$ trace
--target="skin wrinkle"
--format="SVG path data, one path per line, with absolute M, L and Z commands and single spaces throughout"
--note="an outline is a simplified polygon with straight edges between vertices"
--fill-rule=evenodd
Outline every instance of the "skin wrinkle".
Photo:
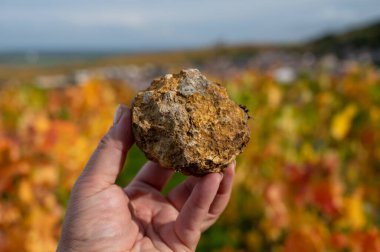
M 136 235 L 135 243 L 132 245 L 131 250 L 134 246 L 135 247 L 137 241 L 140 241 L 145 235 L 145 231 L 144 227 L 141 222 L 137 221 L 137 216 L 136 218 L 133 208 L 132 203 L 130 200 L 128 203 L 128 207 L 131 213 L 131 217 L 133 221 L 134 219 L 134 223 L 137 223 L 139 232 Z M 139 234 L 141 234 L 141 238 L 139 240 L 138 238 Z
M 169 226 L 173 226 L 175 222 L 172 221 L 172 222 L 162 225 L 163 226 L 159 228 L 165 228 Z M 184 245 L 181 246 L 181 250 L 179 250 L 180 251 L 192 251 L 189 248 Z M 179 237 L 175 231 L 173 232 L 178 241 L 179 242 L 185 244 Z M 168 237 L 162 236 L 159 231 L 159 236 L 165 241 L 167 238 Z M 172 249 L 174 250 L 172 251 L 178 251 L 178 250 Z M 168 244 L 167 241 L 166 244 Z
M 197 243 L 199 240 L 200 235 L 198 231 L 199 230 L 189 230 L 189 231 L 194 234 L 192 235 L 194 236 L 193 240 L 188 241 L 184 241 L 179 234 L 178 227 L 179 229 L 178 224 L 178 222 L 176 222 L 174 226 L 174 228 L 175 232 L 180 239 L 186 246 L 190 248 L 192 246 L 188 245 L 192 243 Z M 182 227 L 181 228 L 182 230 Z
M 190 251 L 192 250 L 187 246 L 186 245 L 186 244 L 178 234 L 175 229 L 174 227 L 174 233 L 179 241 L 181 241 L 184 245 L 185 243 L 185 245 L 189 250 Z M 175 226 L 175 222 L 173 225 Z
M 175 202 L 172 202 L 170 198 L 167 198 L 167 199 L 174 207 L 177 211 L 180 211 L 180 209 L 178 209 L 174 203 Z
M 152 233 L 152 237 L 153 235 L 158 237 L 164 242 L 161 242 L 165 245 L 163 246 L 166 246 L 165 251 L 174 251 L 165 241 L 162 237 L 157 231 L 155 226 L 153 222 L 151 226 L 153 228 L 149 229 L 148 228 L 148 232 L 150 229 L 153 234 Z M 158 249 L 155 244 L 157 243 L 157 240 L 155 239 L 153 239 L 153 245 L 156 247 L 158 251 L 163 251 L 159 249 Z

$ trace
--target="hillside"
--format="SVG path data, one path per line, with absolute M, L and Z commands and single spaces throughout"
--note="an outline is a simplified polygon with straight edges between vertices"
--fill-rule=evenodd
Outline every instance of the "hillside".
M 348 53 L 354 51 L 360 51 L 364 50 L 368 51 L 379 50 L 380 48 L 380 21 L 361 27 L 357 28 L 338 34 L 328 34 L 326 35 L 311 41 L 312 42 L 307 43 L 305 48 L 319 54 L 331 53 L 335 53 L 340 57 L 344 56 Z

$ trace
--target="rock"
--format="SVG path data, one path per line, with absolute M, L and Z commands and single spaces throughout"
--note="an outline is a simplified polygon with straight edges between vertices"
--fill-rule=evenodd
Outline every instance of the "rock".
M 250 137 L 250 131 L 247 124 L 249 117 L 244 106 L 239 106 L 229 99 L 226 89 L 217 83 L 210 82 L 196 69 L 186 69 L 177 74 L 168 74 L 163 77 L 154 80 L 146 90 L 138 93 L 132 108 L 132 128 L 137 146 L 144 152 L 147 158 L 158 163 L 163 167 L 174 169 L 188 175 L 200 176 L 212 172 L 220 172 L 241 153 L 248 142 Z

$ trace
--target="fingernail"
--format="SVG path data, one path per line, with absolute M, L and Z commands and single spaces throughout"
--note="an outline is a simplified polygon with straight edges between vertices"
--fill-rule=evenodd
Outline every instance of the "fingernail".
M 121 117 L 122 113 L 122 109 L 120 103 L 117 107 L 114 117 L 113 122 L 114 125 L 118 123 Z
M 129 108 L 125 105 L 119 104 L 117 107 L 114 117 L 113 124 L 115 125 L 119 122 L 121 118 L 124 113 L 129 113 Z

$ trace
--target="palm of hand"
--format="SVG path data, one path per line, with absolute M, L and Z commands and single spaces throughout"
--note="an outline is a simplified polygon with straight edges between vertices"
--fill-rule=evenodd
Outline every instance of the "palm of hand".
M 85 236 L 80 240 L 91 241 L 94 250 L 123 251 L 129 250 L 134 251 L 151 250 L 168 251 L 183 245 L 179 244 L 175 244 L 178 240 L 173 239 L 175 232 L 173 224 L 178 215 L 178 211 L 156 189 L 143 185 L 130 189 L 132 190 L 125 189 L 133 194 L 129 197 L 123 189 L 115 185 L 113 185 L 82 202 L 88 206 L 86 210 L 80 213 L 77 219 L 82 221 L 77 222 L 78 227 L 73 227 L 73 230 L 81 230 L 85 227 L 90 232 L 84 232 Z
M 175 207 L 157 190 L 146 185 L 142 184 L 132 188 L 128 188 L 127 191 L 130 195 L 130 207 L 132 215 L 132 222 L 138 227 L 138 231 L 135 242 L 132 247 L 132 250 L 140 251 L 145 250 L 157 250 L 161 251 L 180 250 L 185 251 L 190 249 L 179 239 L 175 229 L 175 222 L 179 213 Z
M 144 174 L 140 174 L 129 186 L 123 189 L 114 184 L 97 192 L 92 191 L 84 182 L 80 183 L 85 189 L 85 195 L 73 195 L 73 201 L 78 202 L 72 212 L 72 222 L 69 224 L 71 228 L 70 234 L 77 238 L 77 242 L 71 246 L 81 250 L 83 244 L 90 242 L 92 251 L 193 251 L 198 243 L 201 232 L 213 223 L 217 218 L 219 214 L 210 212 L 206 205 L 202 206 L 202 198 L 190 197 L 195 187 L 199 193 L 206 185 L 212 189 L 213 185 L 218 185 L 221 179 L 220 174 L 211 174 L 206 178 L 199 178 L 191 177 L 171 191 L 166 198 L 160 192 L 166 181 L 156 181 L 151 184 L 144 180 L 150 180 L 150 176 L 144 178 Z M 172 171 L 165 170 L 154 163 L 149 162 L 142 170 L 159 171 L 165 175 L 167 181 Z M 191 199 L 187 205 L 197 203 L 191 210 L 186 206 L 186 202 Z M 226 173 L 232 175 L 233 170 L 229 168 Z M 214 203 L 214 210 L 218 210 L 218 205 Z M 183 218 L 178 218 L 182 210 Z M 203 212 L 202 216 L 196 216 L 198 210 L 198 215 Z M 189 218 L 194 217 L 193 221 Z
M 127 192 L 130 196 L 130 207 L 132 214 L 132 220 L 138 227 L 138 233 L 136 236 L 136 241 L 132 248 L 137 251 L 153 250 L 166 251 L 174 250 L 177 251 L 187 251 L 196 244 L 185 244 L 180 240 L 176 231 L 176 227 L 175 223 L 179 213 L 177 209 L 157 190 L 146 185 L 142 184 L 127 189 Z

